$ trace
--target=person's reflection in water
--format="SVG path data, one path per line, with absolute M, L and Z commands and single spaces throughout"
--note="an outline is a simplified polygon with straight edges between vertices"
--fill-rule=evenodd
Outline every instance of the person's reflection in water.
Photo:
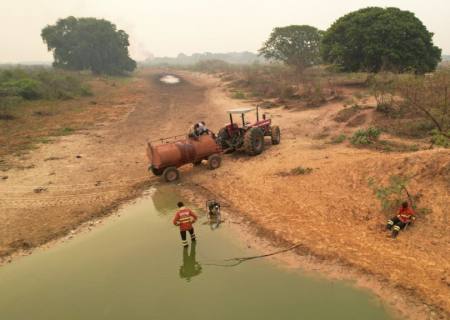
M 192 242 L 190 249 L 190 252 L 188 253 L 189 248 L 187 247 L 183 247 L 183 264 L 184 265 L 180 266 L 179 273 L 180 278 L 185 279 L 186 279 L 186 281 L 190 282 L 192 277 L 194 277 L 200 274 L 202 270 L 202 268 L 200 264 L 196 261 L 196 242 Z

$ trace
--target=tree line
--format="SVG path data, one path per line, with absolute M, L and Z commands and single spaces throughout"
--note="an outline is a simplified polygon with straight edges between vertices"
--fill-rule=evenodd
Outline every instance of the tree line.
M 441 59 L 441 49 L 433 44 L 433 33 L 429 32 L 422 22 L 411 12 L 393 8 L 368 7 L 347 14 L 337 20 L 325 31 L 306 25 L 295 25 L 275 28 L 259 52 L 264 58 L 280 61 L 295 68 L 300 72 L 309 67 L 323 63 L 335 65 L 340 71 L 353 72 L 361 71 L 366 72 L 377 72 L 382 71 L 426 73 L 435 70 Z
M 309 67 L 323 63 L 335 65 L 340 71 L 354 72 L 358 71 L 371 72 L 385 71 L 426 73 L 435 70 L 441 59 L 441 49 L 433 44 L 433 35 L 413 13 L 395 8 L 368 7 L 347 14 L 337 20 L 325 31 L 306 25 L 294 25 L 275 28 L 258 53 L 266 59 L 280 61 L 295 68 L 300 72 Z M 49 50 L 53 52 L 55 67 L 72 70 L 89 70 L 97 74 L 121 74 L 133 71 L 136 67 L 136 62 L 128 56 L 129 36 L 124 30 L 117 30 L 117 26 L 105 19 L 68 17 L 57 21 L 56 25 L 49 25 L 43 29 L 41 35 Z

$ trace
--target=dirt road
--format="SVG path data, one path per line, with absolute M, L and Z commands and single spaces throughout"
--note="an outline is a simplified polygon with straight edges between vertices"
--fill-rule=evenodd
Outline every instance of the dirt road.
M 355 149 L 345 145 L 332 145 L 316 138 L 325 132 L 348 129 L 330 119 L 343 106 L 338 103 L 331 103 L 320 108 L 298 111 L 275 109 L 268 111 L 282 129 L 282 143 L 278 146 L 267 145 L 267 149 L 261 156 L 250 158 L 238 154 L 226 157 L 222 168 L 210 172 L 201 167 L 182 169 L 183 186 L 194 190 L 200 186 L 232 206 L 234 210 L 256 224 L 264 234 L 278 241 L 303 244 L 302 250 L 324 259 L 348 266 L 377 278 L 383 285 L 400 288 L 402 292 L 424 302 L 416 307 L 432 318 L 445 317 L 450 311 L 450 256 L 449 252 L 450 236 L 446 210 L 449 206 L 450 168 L 450 152 L 446 150 L 435 150 L 412 153 L 384 153 Z M 101 124 L 97 129 L 62 138 L 57 143 L 43 146 L 19 164 L 28 170 L 13 169 L 7 172 L 9 178 L 0 182 L 0 253 L 4 256 L 19 249 L 29 249 L 68 232 L 81 222 L 105 213 L 125 199 L 134 197 L 146 186 L 156 181 L 146 171 L 145 144 L 148 139 L 183 133 L 192 122 L 202 119 L 215 131 L 227 121 L 224 110 L 245 103 L 229 99 L 219 80 L 206 75 L 179 73 L 184 81 L 176 85 L 166 85 L 157 81 L 161 70 L 141 72 L 134 82 L 134 90 L 119 107 L 123 109 L 122 116 L 115 121 Z M 371 177 L 384 181 L 392 174 L 406 173 L 414 176 L 411 188 L 422 194 L 421 204 L 433 211 L 396 240 L 390 239 L 383 228 L 386 218 L 380 211 L 380 206 L 368 186 L 367 179 Z M 312 173 L 305 175 L 290 175 L 289 171 L 299 166 L 312 168 Z
M 20 249 L 29 249 L 71 231 L 75 226 L 93 217 L 106 213 L 117 204 L 126 199 L 134 197 L 142 188 L 152 182 L 148 173 L 145 146 L 149 139 L 184 133 L 193 121 L 204 118 L 214 126 L 221 122 L 222 111 L 220 101 L 212 101 L 211 96 L 216 96 L 217 82 L 205 76 L 186 75 L 183 81 L 176 85 L 165 85 L 159 81 L 160 71 L 142 72 L 133 82 L 130 90 L 124 92 L 119 102 L 111 105 L 111 112 L 117 116 L 115 120 L 98 124 L 96 128 L 60 138 L 56 143 L 43 145 L 23 159 L 12 158 L 8 160 L 16 167 L 4 173 L 9 179 L 0 179 L 0 256 L 4 256 Z

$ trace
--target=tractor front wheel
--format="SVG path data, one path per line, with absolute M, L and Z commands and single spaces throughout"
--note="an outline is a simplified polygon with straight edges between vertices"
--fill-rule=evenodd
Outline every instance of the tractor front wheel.
M 250 128 L 246 133 L 244 137 L 244 148 L 247 153 L 248 154 L 253 156 L 256 155 L 261 154 L 264 149 L 264 132 L 259 128 L 254 127 L 256 128 Z
M 271 129 L 271 140 L 273 145 L 277 145 L 279 144 L 281 139 L 281 135 L 280 128 L 277 126 L 273 126 Z
M 179 179 L 180 175 L 180 174 L 177 168 L 175 167 L 169 167 L 164 170 L 163 174 L 162 174 L 166 182 L 173 182 Z
M 229 148 L 229 144 L 228 142 L 230 138 L 226 128 L 221 128 L 223 129 L 220 129 L 217 135 L 217 142 L 222 149 L 225 150 Z
M 212 170 L 216 169 L 220 167 L 221 163 L 222 160 L 220 156 L 216 154 L 212 154 L 214 155 L 209 156 L 208 161 L 208 169 Z

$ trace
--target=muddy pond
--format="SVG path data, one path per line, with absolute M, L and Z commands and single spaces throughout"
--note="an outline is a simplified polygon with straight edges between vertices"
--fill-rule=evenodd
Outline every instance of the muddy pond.
M 182 248 L 177 229 L 171 222 L 178 198 L 172 193 L 151 190 L 144 197 L 123 207 L 119 212 L 120 216 L 112 217 L 91 231 L 80 234 L 69 240 L 45 250 L 41 249 L 30 255 L 0 268 L 0 319 L 15 320 L 84 320 L 93 319 L 166 320 L 180 319 L 213 320 L 230 319 L 236 320 L 311 319 L 393 319 L 377 299 L 368 292 L 356 289 L 346 282 L 333 282 L 277 265 L 276 261 L 260 259 L 248 261 L 233 267 L 223 259 L 259 254 L 242 241 L 226 222 L 213 231 L 208 224 L 203 224 L 207 219 L 203 213 L 196 225 L 197 245 L 186 250 Z

